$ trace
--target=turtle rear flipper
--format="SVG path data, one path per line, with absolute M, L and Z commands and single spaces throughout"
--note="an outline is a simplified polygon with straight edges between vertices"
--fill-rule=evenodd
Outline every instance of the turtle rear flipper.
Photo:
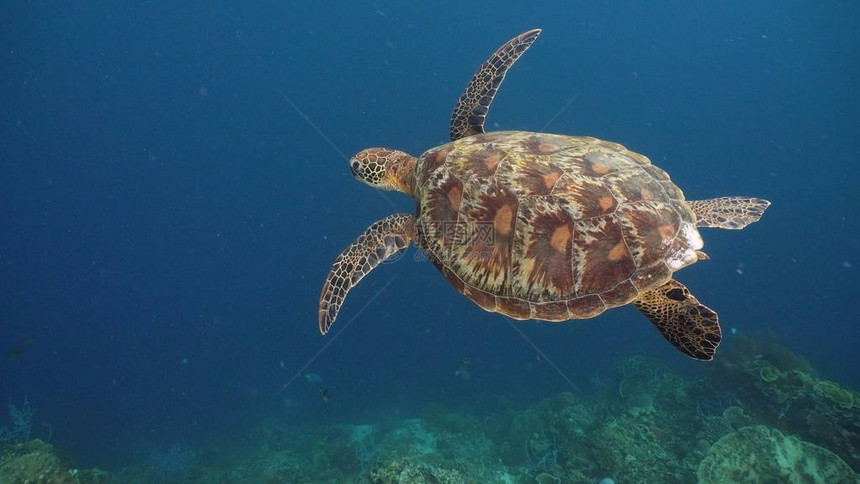
M 359 283 L 361 279 L 382 262 L 409 246 L 414 237 L 415 217 L 410 214 L 393 214 L 373 224 L 337 257 L 323 286 L 319 304 L 319 328 L 322 334 L 326 334 L 335 320 L 348 292 Z
M 697 217 L 697 227 L 732 229 L 742 229 L 748 225 L 758 221 L 771 203 L 770 201 L 758 198 L 734 196 L 702 200 L 687 200 L 688 204 Z
M 684 285 L 674 280 L 671 280 L 664 285 L 643 293 L 633 303 L 659 330 L 667 340 L 683 353 L 697 360 L 712 360 L 722 337 L 717 313 L 699 302 Z

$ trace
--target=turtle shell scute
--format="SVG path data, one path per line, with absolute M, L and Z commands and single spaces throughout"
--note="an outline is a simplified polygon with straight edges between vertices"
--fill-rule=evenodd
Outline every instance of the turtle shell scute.
M 682 193 L 663 170 L 651 164 L 648 158 L 618 144 L 593 138 L 513 131 L 473 135 L 429 150 L 420 157 L 416 166 L 415 194 L 418 208 L 418 243 L 455 288 L 489 311 L 501 312 L 514 318 L 560 321 L 593 317 L 607 309 L 632 302 L 639 294 L 667 281 L 675 270 L 693 262 L 702 242 L 695 228 L 695 218 Z

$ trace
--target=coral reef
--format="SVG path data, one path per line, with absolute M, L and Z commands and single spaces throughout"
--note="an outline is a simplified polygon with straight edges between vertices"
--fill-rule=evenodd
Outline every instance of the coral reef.
M 838 407 L 850 411 L 856 405 L 860 405 L 860 401 L 857 397 L 857 393 L 849 389 L 843 388 L 836 383 L 828 380 L 822 380 L 815 384 L 813 388 L 818 394 L 828 400 L 829 402 Z
M 25 396 L 21 407 L 17 407 L 10 397 L 8 405 L 9 413 L 9 417 L 12 423 L 12 427 L 0 427 L 0 443 L 6 444 L 23 442 L 30 439 L 32 424 L 32 418 L 34 414 L 34 410 Z
M 456 469 L 444 468 L 432 465 L 415 463 L 405 459 L 390 462 L 382 466 L 377 467 L 369 472 L 369 482 L 381 484 L 392 484 L 396 483 L 405 484 L 410 483 L 421 484 L 428 483 L 451 484 L 468 482 L 462 473 Z
M 710 367 L 712 390 L 721 393 L 734 392 L 752 421 L 770 426 L 792 434 L 835 452 L 855 469 L 860 468 L 860 394 L 833 381 L 821 379 L 809 363 L 773 341 L 744 337 L 736 337 L 730 349 Z
M 673 483 L 690 482 L 704 450 L 689 447 L 686 443 L 695 441 L 695 406 L 690 403 L 689 385 L 659 362 L 641 357 L 635 357 L 618 363 L 612 375 L 601 379 L 603 391 L 589 398 L 582 398 L 566 393 L 545 400 L 535 407 L 520 412 L 511 418 L 510 424 L 494 437 L 498 446 L 504 448 L 503 462 L 513 469 L 519 469 L 519 482 L 532 482 L 536 479 L 547 480 L 545 473 L 566 483 L 593 484 L 608 474 L 622 482 L 654 482 Z
M 294 420 L 274 419 L 262 423 L 241 440 L 213 441 L 190 448 L 176 445 L 115 473 L 117 483 L 179 482 L 214 483 L 234 482 L 287 483 L 357 483 L 362 484 L 499 482 L 513 484 L 575 484 L 657 482 L 664 484 L 728 482 L 857 482 L 853 469 L 860 469 L 860 394 L 842 384 L 820 378 L 806 361 L 770 341 L 738 338 L 723 356 L 707 366 L 707 377 L 698 379 L 682 378 L 658 360 L 641 357 L 626 358 L 593 378 L 594 388 L 590 394 L 561 393 L 527 405 L 502 402 L 491 412 L 452 411 L 439 403 L 428 403 L 421 418 L 393 418 L 373 424 L 296 424 Z M 75 470 L 58 458 L 49 444 L 32 441 L 9 447 L 0 460 L 0 482 L 113 483 L 106 473 Z
M 107 472 L 96 469 L 83 470 L 72 468 L 59 458 L 51 445 L 37 439 L 12 445 L 5 449 L 0 457 L 0 481 L 4 484 L 109 484 L 116 482 Z
M 783 434 L 776 430 L 766 426 L 743 427 L 725 436 L 714 444 L 700 464 L 697 473 L 700 484 L 719 484 L 729 482 L 740 482 L 752 484 L 761 484 L 775 482 L 798 484 L 812 482 L 839 484 L 852 484 L 857 482 L 855 472 L 837 455 L 819 446 Z

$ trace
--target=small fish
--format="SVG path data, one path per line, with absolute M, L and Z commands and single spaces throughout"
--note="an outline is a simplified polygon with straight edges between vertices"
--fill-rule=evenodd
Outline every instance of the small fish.
M 471 378 L 471 374 L 472 362 L 470 357 L 466 356 L 461 359 L 459 363 L 458 368 L 455 372 L 455 376 L 460 378 L 465 381 L 467 381 Z
M 324 402 L 328 403 L 331 399 L 331 395 L 328 389 L 323 386 L 323 380 L 318 374 L 314 373 L 304 373 L 304 379 L 311 385 L 315 387 L 322 398 Z
M 314 373 L 306 373 L 304 376 L 305 380 L 314 385 L 319 387 L 323 384 L 323 380 L 322 379 L 318 374 Z

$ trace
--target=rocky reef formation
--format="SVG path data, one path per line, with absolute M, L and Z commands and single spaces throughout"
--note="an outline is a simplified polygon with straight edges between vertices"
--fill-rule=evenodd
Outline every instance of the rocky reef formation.
M 430 405 L 424 416 L 385 425 L 336 426 L 306 434 L 268 435 L 266 447 L 282 446 L 265 465 L 256 469 L 266 482 L 355 482 L 376 484 L 493 482 L 553 484 L 557 483 L 592 484 L 599 482 L 713 483 L 718 482 L 856 482 L 855 466 L 858 446 L 858 394 L 837 383 L 819 378 L 809 364 L 774 343 L 741 340 L 723 360 L 711 365 L 706 379 L 682 378 L 656 359 L 634 357 L 618 362 L 610 372 L 595 376 L 590 394 L 562 393 L 525 408 L 503 408 L 481 415 L 450 411 L 439 404 Z M 283 448 L 283 441 L 295 444 L 288 450 Z
M 764 484 L 772 482 L 793 483 L 800 484 L 805 483 L 856 484 L 856 476 L 852 469 L 837 455 L 821 447 L 791 436 L 786 436 L 772 428 L 760 425 L 741 428 L 723 437 L 712 446 L 700 464 L 697 473 L 700 484 L 720 484 L 730 482 L 739 482 L 751 484 Z
M 829 380 L 820 378 L 810 364 L 787 349 L 767 339 L 736 337 L 730 348 L 721 359 L 715 360 L 708 382 L 712 385 L 712 392 L 718 394 L 731 393 L 741 402 L 751 421 L 768 425 L 833 451 L 855 469 L 860 468 L 860 393 Z
M 175 446 L 161 456 L 115 472 L 116 481 L 100 470 L 81 471 L 59 457 L 50 445 L 37 441 L 7 446 L 0 459 L 0 483 L 111 483 L 187 482 L 204 483 L 246 482 L 275 483 L 449 484 L 479 482 L 568 484 L 659 482 L 663 484 L 737 482 L 753 483 L 796 482 L 856 483 L 860 459 L 860 394 L 840 383 L 820 377 L 809 363 L 781 346 L 766 340 L 734 337 L 721 357 L 707 365 L 703 378 L 683 378 L 657 359 L 634 357 L 618 361 L 612 369 L 593 375 L 591 389 L 580 394 L 562 393 L 533 403 L 501 404 L 492 410 L 452 409 L 429 401 L 422 415 L 359 425 L 299 425 L 275 418 L 256 427 L 241 440 L 213 441 L 195 447 Z
M 9 484 L 109 484 L 116 482 L 107 472 L 96 469 L 89 469 L 85 470 L 74 468 L 69 461 L 58 456 L 52 445 L 36 439 L 25 442 L 9 445 L 0 454 L 0 483 Z

